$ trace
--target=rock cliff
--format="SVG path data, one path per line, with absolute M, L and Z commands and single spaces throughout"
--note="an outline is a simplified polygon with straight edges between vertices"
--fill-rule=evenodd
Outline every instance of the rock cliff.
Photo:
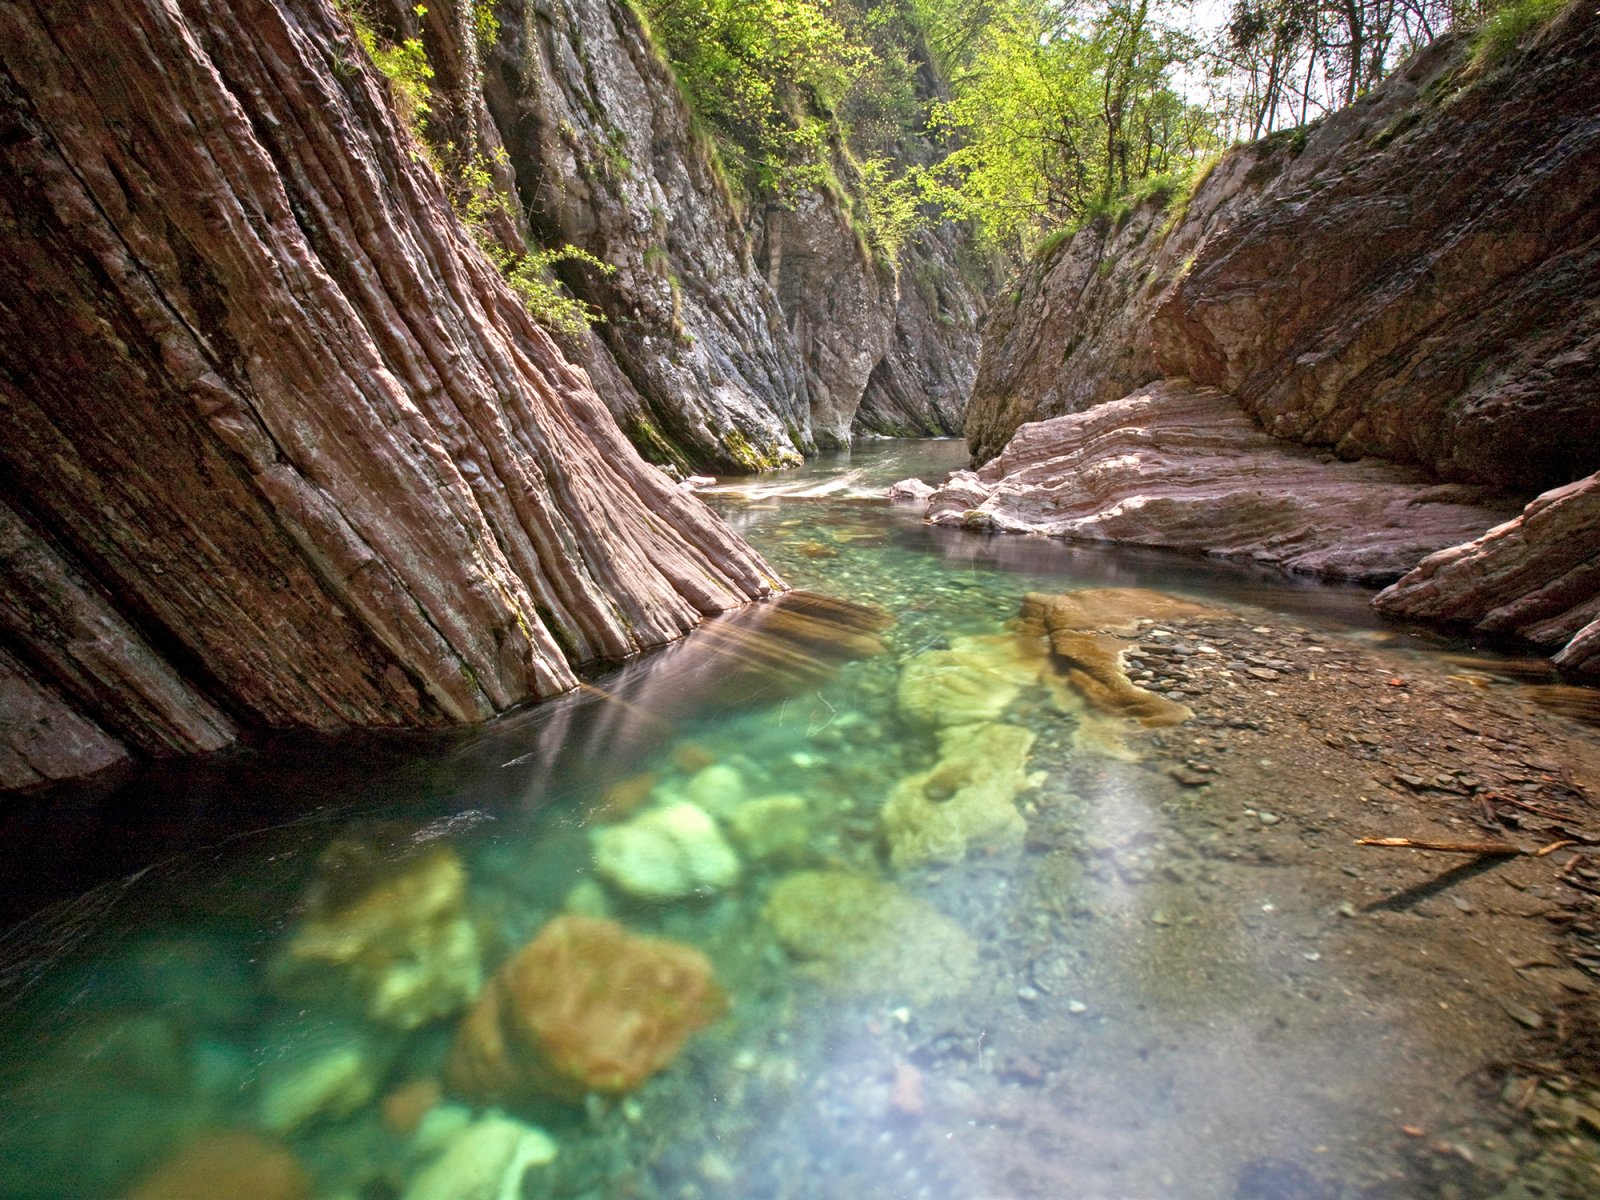
M 1022 422 L 1081 410 L 1161 376 L 1184 376 L 1234 393 L 1269 433 L 1357 458 L 1370 455 L 1423 466 L 1441 477 L 1532 491 L 1570 481 L 1600 466 L 1600 166 L 1600 23 L 1591 6 L 1575 4 L 1530 46 L 1495 65 L 1476 65 L 1464 38 L 1443 37 L 1372 93 L 1313 127 L 1285 132 L 1228 154 L 1188 197 L 1163 197 L 1115 221 L 1104 219 L 1038 260 L 997 311 L 986 338 L 967 424 L 975 456 L 991 458 Z
M 609 277 L 579 266 L 563 274 L 568 285 L 606 317 L 579 353 L 618 420 L 648 458 L 686 468 L 746 471 L 791 464 L 807 451 L 849 445 L 853 432 L 954 434 L 960 427 L 976 359 L 981 290 L 956 270 L 957 241 L 948 227 L 925 234 L 893 271 L 869 255 L 837 195 L 816 191 L 752 210 L 729 186 L 704 135 L 697 132 L 675 80 L 632 7 L 620 0 L 502 0 L 498 43 L 488 55 L 482 92 L 514 171 L 519 205 L 539 241 L 579 246 L 616 269 Z
M 1500 60 L 1477 61 L 1467 38 L 1444 37 L 1363 99 L 1312 127 L 1285 132 L 1226 154 L 1189 194 L 1159 197 L 1092 225 L 1041 254 L 991 316 L 965 428 L 979 462 L 1012 447 L 980 475 L 959 478 L 933 508 L 947 520 L 1198 547 L 1379 581 L 1407 571 L 1410 553 L 1444 550 L 1379 601 L 1385 610 L 1532 634 L 1558 647 L 1594 617 L 1595 580 L 1573 565 L 1600 560 L 1600 532 L 1586 516 L 1593 483 L 1564 487 L 1600 466 L 1600 16 L 1580 2 Z M 1391 508 L 1363 532 L 1341 504 L 1304 548 L 1279 556 L 1280 523 L 1259 526 L 1260 505 L 1197 505 L 1179 500 L 1182 479 L 1201 480 L 1211 496 L 1262 496 L 1257 477 L 1280 478 L 1287 451 L 1272 439 L 1320 450 L 1324 466 L 1303 458 L 1305 497 L 1338 492 L 1346 461 L 1434 503 L 1439 482 L 1477 487 L 1456 497 L 1497 510 L 1554 487 L 1506 530 L 1442 541 L 1468 510 L 1440 522 L 1435 507 Z M 1133 406 L 1122 429 L 1098 409 L 1162 378 L 1183 389 L 1219 388 L 1237 417 L 1207 416 L 1205 436 L 1193 434 L 1192 404 Z M 1399 520 L 1416 536 L 1394 541 L 1381 569 L 1345 569 L 1362 537 L 1400 531 Z M 1138 511 L 1149 498 L 1189 514 L 1168 530 Z M 1595 671 L 1596 657 L 1570 651 L 1562 664 Z M 1286 492 L 1277 516 L 1290 520 L 1297 505 Z M 1020 496 L 1049 482 L 1059 495 Z
M 10 268 L 0 278 L 0 318 L 8 351 L 0 375 L 0 783 L 16 786 L 105 765 L 128 753 L 212 749 L 243 726 L 400 726 L 470 721 L 572 687 L 581 664 L 630 656 L 777 586 L 764 563 L 705 509 L 632 451 L 582 372 L 567 362 L 473 246 L 344 21 L 325 0 L 134 0 L 108 7 L 42 0 L 0 5 L 0 236 Z

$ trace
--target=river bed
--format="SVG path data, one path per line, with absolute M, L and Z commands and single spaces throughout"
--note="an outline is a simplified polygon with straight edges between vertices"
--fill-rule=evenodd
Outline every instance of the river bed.
M 959 465 L 958 443 L 880 443 L 776 477 L 723 481 L 705 495 L 802 593 L 733 617 L 559 701 L 447 739 L 285 740 L 205 766 L 154 772 L 82 802 L 86 813 L 159 800 L 168 814 L 123 848 L 92 845 L 56 812 L 8 820 L 9 858 L 41 878 L 56 847 L 92 887 L 29 918 L 4 939 L 0 1196 L 27 1200 L 205 1195 L 330 1200 L 513 1200 L 532 1197 L 1294 1200 L 1593 1195 L 1600 1191 L 1600 1095 L 1585 1055 L 1600 974 L 1589 860 L 1600 759 L 1595 730 L 1535 702 L 1551 682 L 1538 662 L 1379 623 L 1359 592 L 1191 558 L 932 529 L 878 498 L 889 482 Z M 612 1047 L 604 1069 L 541 1059 L 536 1087 L 502 1069 L 529 1066 L 505 997 L 561 987 L 563 969 L 591 985 L 571 1022 Z M 680 990 L 640 1016 L 573 947 L 644 935 L 690 954 L 653 970 Z M 1509 843 L 1530 852 L 1489 858 L 1355 845 L 1358 836 Z M 1071 676 L 1058 647 L 1109 645 L 1127 686 Z M 639 1029 L 670 1023 L 686 1024 L 646 1070 Z M 1027 597 L 1101 596 L 1092 622 Z M 607 1071 L 645 1073 L 637 1087 L 609 1088 Z

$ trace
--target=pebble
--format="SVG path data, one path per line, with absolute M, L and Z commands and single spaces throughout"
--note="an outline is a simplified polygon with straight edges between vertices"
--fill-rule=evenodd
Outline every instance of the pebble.
M 1067 1011 L 1073 1015 L 1084 1015 L 1088 1010 L 1088 1006 L 1084 1002 L 1077 1000 L 1071 1000 L 1067 1006 Z
M 1041 993 L 1035 988 L 1031 986 L 1025 985 L 1017 989 L 1017 996 L 1019 1000 L 1029 1004 L 1036 1003 L 1041 997 Z
M 1273 826 L 1279 824 L 1282 818 L 1274 813 L 1263 811 L 1259 811 L 1257 815 L 1259 822 L 1265 826 Z

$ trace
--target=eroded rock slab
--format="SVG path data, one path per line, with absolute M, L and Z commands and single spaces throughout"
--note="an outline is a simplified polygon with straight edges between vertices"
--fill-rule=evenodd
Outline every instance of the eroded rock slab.
M 936 524 L 1183 549 L 1273 564 L 1295 571 L 1368 582 L 1391 581 L 1430 553 L 1475 536 L 1507 515 L 1484 490 L 1435 483 L 1418 470 L 1372 460 L 1348 463 L 1286 444 L 1261 432 L 1228 393 L 1165 380 L 1113 402 L 1021 428 L 1001 456 L 976 472 L 956 472 L 929 500 L 928 519 Z
M 1374 599 L 1378 609 L 1396 616 L 1466 623 L 1483 632 L 1519 635 L 1541 645 L 1557 648 L 1556 665 L 1600 679 L 1600 477 L 1599 473 L 1539 496 L 1518 516 L 1471 541 L 1433 554 Z

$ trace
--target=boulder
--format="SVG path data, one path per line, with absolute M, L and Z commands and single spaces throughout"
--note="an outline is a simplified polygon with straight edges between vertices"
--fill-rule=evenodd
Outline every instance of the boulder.
M 974 984 L 978 967 L 976 942 L 957 923 L 891 883 L 843 871 L 800 871 L 784 877 L 774 888 L 762 912 L 779 943 L 829 984 L 851 991 L 924 1004 L 961 993 Z
M 242 1131 L 219 1131 L 201 1134 L 185 1144 L 126 1195 L 128 1200 L 275 1200 L 309 1200 L 312 1193 L 309 1177 L 289 1149 L 256 1134 Z
M 445 1147 L 439 1157 L 423 1169 L 406 1188 L 401 1200 L 510 1200 L 524 1195 L 524 1177 L 531 1168 L 549 1165 L 557 1156 L 556 1142 L 542 1130 L 503 1115 L 490 1113 L 467 1125 Z
M 952 726 L 939 731 L 939 758 L 933 769 L 903 779 L 890 794 L 879 817 L 891 864 L 898 869 L 960 861 L 971 850 L 1019 850 L 1027 828 L 1014 803 L 1015 796 L 1028 786 L 1026 763 L 1035 735 L 1021 727 L 999 723 Z
M 481 986 L 483 974 L 477 933 L 467 912 L 466 870 L 452 848 L 432 841 L 418 847 L 401 832 L 377 830 L 338 839 L 324 854 L 308 898 L 306 916 L 272 964 L 273 982 L 282 993 L 342 1008 L 356 1007 L 372 1020 L 407 1030 L 466 1008 Z
M 700 951 L 674 942 L 632 934 L 613 921 L 565 914 L 551 921 L 493 977 L 460 1027 L 448 1061 L 447 1081 L 456 1091 L 475 1102 L 492 1103 L 542 1096 L 580 1103 L 588 1093 L 617 1094 L 632 1090 L 673 1061 L 690 1035 L 716 1020 L 726 1010 L 726 997 L 714 978 L 710 963 Z
M 1542 494 L 1515 517 L 1469 542 L 1435 553 L 1373 600 L 1379 610 L 1397 617 L 1453 622 L 1490 634 L 1514 634 L 1556 651 L 1555 664 L 1581 676 L 1600 677 L 1600 473 Z
M 929 501 L 928 518 L 934 524 L 1181 549 L 1269 564 L 1300 572 L 1370 583 L 1390 582 L 1429 554 L 1474 536 L 1507 516 L 1507 506 L 1486 488 L 1439 484 L 1420 469 L 1372 460 L 1346 463 L 1270 437 L 1255 426 L 1236 400 L 1220 390 L 1166 380 L 1077 414 L 1022 426 L 1000 456 L 976 472 L 960 472 L 942 484 Z
M 711 816 L 693 803 L 681 802 L 648 809 L 624 824 L 598 827 L 591 832 L 596 872 L 608 883 L 629 896 L 648 901 L 674 900 L 727 888 L 738 879 L 741 863 Z
M 1011 635 L 979 635 L 953 639 L 948 649 L 927 651 L 908 659 L 902 667 L 897 689 L 897 706 L 901 716 L 916 725 L 935 728 L 995 721 L 1014 701 L 1022 688 L 1038 680 L 1044 657 L 1031 646 Z

